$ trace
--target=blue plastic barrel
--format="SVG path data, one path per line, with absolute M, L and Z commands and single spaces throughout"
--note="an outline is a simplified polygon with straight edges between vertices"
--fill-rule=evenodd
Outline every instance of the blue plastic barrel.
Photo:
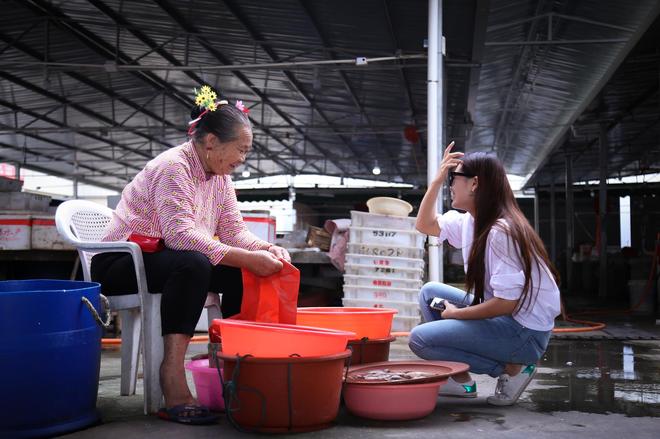
M 55 280 L 26 280 L 22 281 L 0 281 L 0 438 L 21 438 L 51 436 L 85 427 L 98 421 L 99 417 L 96 406 L 99 379 L 101 346 L 101 328 L 83 302 L 81 297 L 86 297 L 101 315 L 99 283 Z

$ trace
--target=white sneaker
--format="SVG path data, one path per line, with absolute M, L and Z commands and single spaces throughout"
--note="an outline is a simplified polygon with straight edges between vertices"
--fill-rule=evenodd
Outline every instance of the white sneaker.
M 459 383 L 451 377 L 449 377 L 446 383 L 441 386 L 439 390 L 439 396 L 449 396 L 456 397 L 473 398 L 477 397 L 477 386 L 475 381 L 473 380 L 463 383 Z
M 532 364 L 522 369 L 521 372 L 514 376 L 510 376 L 507 374 L 503 374 L 499 376 L 494 395 L 487 398 L 487 402 L 492 405 L 501 406 L 508 406 L 514 404 L 536 374 L 536 366 Z

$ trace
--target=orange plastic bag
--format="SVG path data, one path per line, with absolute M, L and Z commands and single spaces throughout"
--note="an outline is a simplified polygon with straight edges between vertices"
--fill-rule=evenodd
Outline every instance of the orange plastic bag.
M 282 259 L 283 266 L 282 270 L 270 276 L 260 277 L 247 270 L 242 269 L 243 289 L 243 295 L 240 313 L 231 318 L 235 319 L 271 323 L 277 323 L 296 324 L 297 303 L 300 281 L 300 271 L 289 263 Z

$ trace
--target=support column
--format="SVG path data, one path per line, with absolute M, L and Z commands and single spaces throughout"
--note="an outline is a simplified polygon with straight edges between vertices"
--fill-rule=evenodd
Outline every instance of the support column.
M 443 138 L 443 130 L 442 117 L 444 112 L 442 95 L 443 91 L 443 65 L 442 42 L 442 0 L 429 0 L 428 43 L 427 108 L 428 131 L 427 180 L 429 185 L 437 173 L 441 155 L 440 143 Z M 443 256 L 442 247 L 437 238 L 429 236 L 429 281 L 443 281 Z M 437 203 L 439 213 L 442 213 L 443 206 L 441 194 Z
M 607 177 L 608 171 L 607 167 L 608 153 L 607 125 L 603 123 L 600 126 L 599 156 L 599 172 L 600 176 L 599 189 L 599 222 L 600 226 L 599 245 L 599 298 L 607 297 L 607 200 Z
M 74 168 L 73 189 L 73 199 L 78 199 L 78 178 L 79 168 L 77 154 L 78 156 L 77 151 L 74 151 Z
M 555 193 L 554 176 L 552 176 L 552 182 L 550 188 L 550 257 L 553 264 L 556 264 L 556 204 Z
M 535 188 L 534 197 L 534 228 L 537 234 L 539 234 L 539 195 L 538 188 Z
M 565 205 L 566 227 L 566 253 L 565 257 L 566 263 L 566 276 L 565 285 L 569 286 L 572 272 L 572 255 L 574 244 L 573 227 L 574 209 L 573 192 L 572 188 L 573 184 L 572 165 L 572 156 L 568 153 L 565 157 L 566 161 L 565 178 Z

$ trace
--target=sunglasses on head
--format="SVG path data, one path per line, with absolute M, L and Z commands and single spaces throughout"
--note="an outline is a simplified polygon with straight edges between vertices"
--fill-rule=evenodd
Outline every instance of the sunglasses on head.
M 475 175 L 468 173 L 452 171 L 450 171 L 449 174 L 449 185 L 450 187 L 453 183 L 455 176 L 462 176 L 467 178 L 471 178 L 476 176 Z

